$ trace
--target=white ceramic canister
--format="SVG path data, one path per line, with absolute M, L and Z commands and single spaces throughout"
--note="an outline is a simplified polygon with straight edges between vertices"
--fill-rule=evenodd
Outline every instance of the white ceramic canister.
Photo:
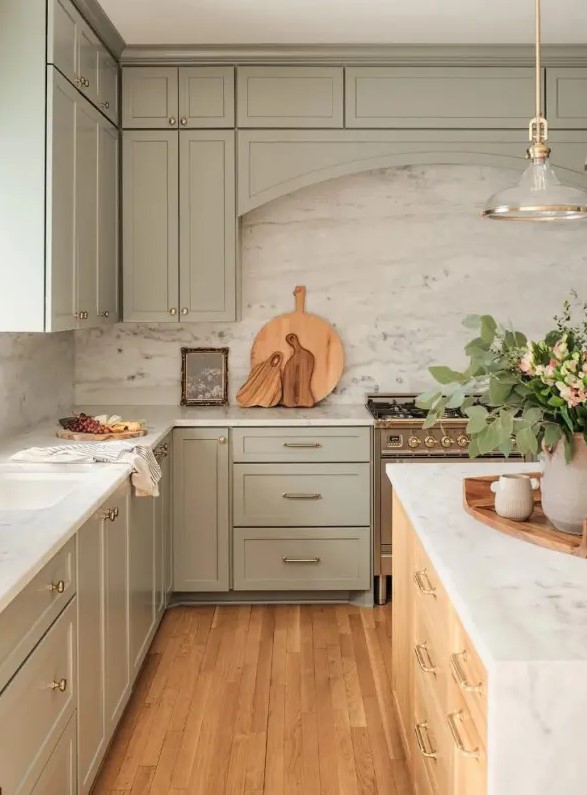
M 505 474 L 491 484 L 491 489 L 495 494 L 495 511 L 499 516 L 516 521 L 526 521 L 531 515 L 534 509 L 534 499 L 533 490 L 539 488 L 539 481 L 525 474 Z

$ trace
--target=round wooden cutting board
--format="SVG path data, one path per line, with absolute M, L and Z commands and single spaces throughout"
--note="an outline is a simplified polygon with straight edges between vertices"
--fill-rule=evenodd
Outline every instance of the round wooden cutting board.
M 55 433 L 58 438 L 75 441 L 81 441 L 85 442 L 90 441 L 110 441 L 131 439 L 141 437 L 147 434 L 147 430 L 135 431 L 128 431 L 117 433 L 94 434 L 69 431 L 65 429 L 60 429 Z
M 276 352 L 282 352 L 284 365 L 292 355 L 292 348 L 285 338 L 290 334 L 295 334 L 303 348 L 309 350 L 313 355 L 315 360 L 311 383 L 311 391 L 316 403 L 325 398 L 336 386 L 343 372 L 344 356 L 341 340 L 331 325 L 324 319 L 316 315 L 305 312 L 306 287 L 298 286 L 294 289 L 295 303 L 295 311 L 281 315 L 268 322 L 257 334 L 251 350 L 251 369 L 270 358 Z

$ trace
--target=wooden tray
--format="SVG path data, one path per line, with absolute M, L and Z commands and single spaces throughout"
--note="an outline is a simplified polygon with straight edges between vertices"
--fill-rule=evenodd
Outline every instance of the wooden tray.
M 76 432 L 69 431 L 65 429 L 58 429 L 55 434 L 58 438 L 75 441 L 88 442 L 94 441 L 98 442 L 107 441 L 124 440 L 141 437 L 147 434 L 147 430 L 135 431 L 127 431 L 119 433 L 114 433 L 96 434 Z
M 529 520 L 525 522 L 518 522 L 501 517 L 495 511 L 495 496 L 490 488 L 491 483 L 499 479 L 499 475 L 464 479 L 464 506 L 466 511 L 476 519 L 500 531 L 533 544 L 581 557 L 587 557 L 587 518 L 584 523 L 582 536 L 565 533 L 556 529 L 543 513 L 539 491 L 535 490 L 535 509 Z M 529 473 L 531 477 L 541 479 L 541 473 Z

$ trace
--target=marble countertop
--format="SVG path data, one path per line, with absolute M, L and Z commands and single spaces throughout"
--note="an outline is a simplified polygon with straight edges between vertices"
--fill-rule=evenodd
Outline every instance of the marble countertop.
M 466 629 L 488 669 L 505 662 L 587 662 L 587 560 L 532 545 L 501 533 L 470 517 L 463 508 L 462 481 L 464 477 L 515 471 L 537 471 L 538 464 L 469 462 L 461 464 L 389 464 L 387 474 Z
M 55 423 L 44 423 L 23 433 L 0 441 L 0 465 L 21 472 L 76 473 L 76 485 L 65 498 L 53 506 L 40 510 L 0 511 L 0 612 L 4 609 L 50 559 L 131 473 L 128 465 L 43 465 L 9 464 L 10 455 L 29 447 L 43 447 L 68 442 L 55 439 Z M 373 419 L 363 405 L 321 405 L 312 409 L 242 409 L 238 407 L 217 407 L 185 408 L 174 406 L 82 406 L 89 414 L 118 413 L 122 416 L 145 419 L 149 433 L 139 441 L 142 445 L 156 446 L 174 427 L 296 426 L 340 426 L 373 425 Z

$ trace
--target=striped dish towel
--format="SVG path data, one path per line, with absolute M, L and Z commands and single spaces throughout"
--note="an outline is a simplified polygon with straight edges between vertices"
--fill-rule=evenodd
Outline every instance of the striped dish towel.
M 23 463 L 121 463 L 131 465 L 133 472 L 131 479 L 137 496 L 159 496 L 158 484 L 161 478 L 161 470 L 151 448 L 122 441 L 105 443 L 86 443 L 80 442 L 41 448 L 30 448 L 18 452 L 11 456 L 11 461 Z

